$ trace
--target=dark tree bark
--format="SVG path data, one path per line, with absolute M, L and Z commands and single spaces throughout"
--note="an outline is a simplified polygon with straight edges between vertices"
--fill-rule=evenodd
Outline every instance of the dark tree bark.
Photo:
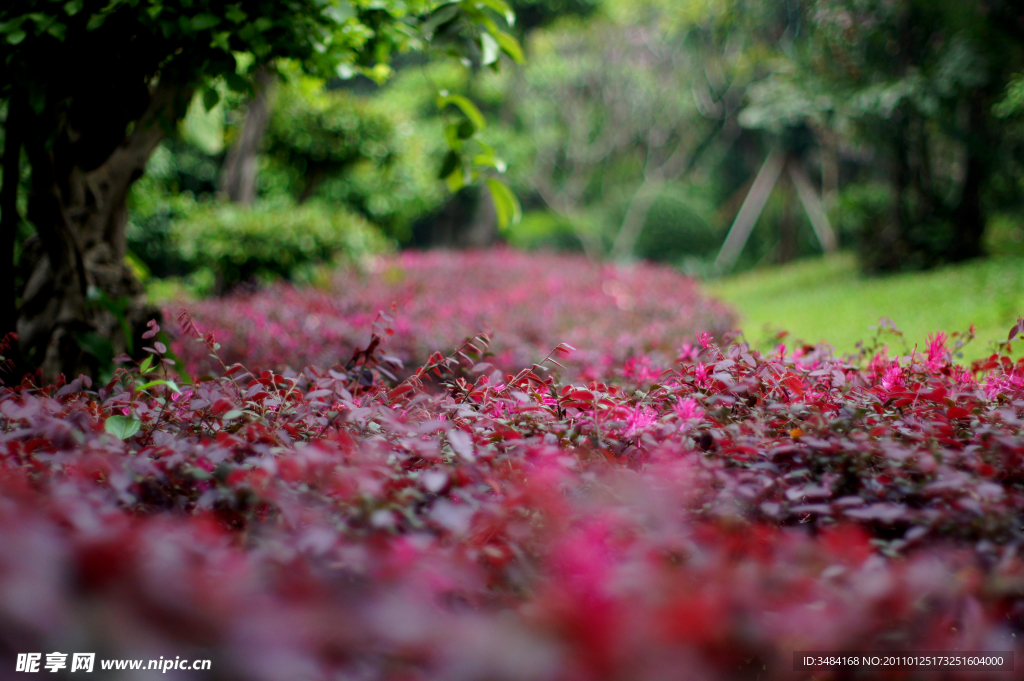
M 457 244 L 459 247 L 482 248 L 493 246 L 498 241 L 497 218 L 496 210 L 490 192 L 485 189 L 481 189 L 472 221 L 458 236 Z
M 248 107 L 241 131 L 236 141 L 227 154 L 221 176 L 219 189 L 231 202 L 250 205 L 255 201 L 257 189 L 256 183 L 259 146 L 269 124 L 270 116 L 270 99 L 273 82 L 273 74 L 264 67 L 255 76 L 255 94 Z
M 988 138 L 987 114 L 988 100 L 979 94 L 971 100 L 968 117 L 968 132 L 967 155 L 964 181 L 959 203 L 956 207 L 953 215 L 955 231 L 949 259 L 956 261 L 983 256 L 983 239 L 985 224 L 985 217 L 982 202 L 982 190 L 989 177 L 990 169 L 987 162 L 990 154 L 987 147 L 991 142 Z
M 23 255 L 23 270 L 27 272 L 17 324 L 21 349 L 49 380 L 61 374 L 95 373 L 98 358 L 83 349 L 86 335 L 109 342 L 115 355 L 125 351 L 128 342 L 122 329 L 139 327 L 152 312 L 146 309 L 145 291 L 124 263 L 126 248 L 127 197 L 131 184 L 142 174 L 149 157 L 191 92 L 168 79 L 148 89 L 140 100 L 141 116 L 128 110 L 124 120 L 136 122 L 130 134 L 117 136 L 88 122 L 79 125 L 72 106 L 51 107 L 26 122 L 23 139 L 32 174 L 28 218 L 36 227 L 36 238 Z M 122 306 L 124 319 L 100 301 L 104 298 Z M 113 145 L 101 138 L 118 139 Z
M 0 289 L 3 293 L 0 297 L 0 338 L 16 331 L 17 321 L 17 312 L 16 299 L 14 295 L 15 287 L 14 251 L 20 219 L 17 210 L 17 201 L 20 178 L 21 139 L 16 131 L 23 127 L 24 112 L 22 103 L 16 100 L 8 101 L 8 111 L 5 123 L 5 136 L 3 154 L 3 166 L 2 187 L 0 187 Z

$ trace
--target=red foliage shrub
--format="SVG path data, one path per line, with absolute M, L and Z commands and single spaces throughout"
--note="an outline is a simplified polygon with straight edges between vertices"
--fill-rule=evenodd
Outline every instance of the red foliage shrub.
M 379 317 L 370 343 L 331 369 L 252 373 L 239 365 L 224 366 L 214 378 L 179 387 L 169 380 L 156 343 L 150 360 L 95 389 L 81 379 L 56 386 L 5 388 L 0 395 L 0 644 L 3 656 L 34 650 L 94 650 L 108 657 L 192 656 L 213 659 L 212 679 L 810 679 L 792 671 L 794 650 L 1015 650 L 1024 625 L 1023 469 L 1024 363 L 996 356 L 967 370 L 955 364 L 941 336 L 924 354 L 892 359 L 882 352 L 859 365 L 811 347 L 765 356 L 743 344 L 714 344 L 704 335 L 657 376 L 637 374 L 660 362 L 636 354 L 625 384 L 547 379 L 536 368 L 505 375 L 480 366 L 480 338 L 446 357 L 434 354 L 403 382 L 381 380 L 389 320 Z M 908 678 L 902 669 L 870 669 L 822 678 Z M 193 345 L 210 353 L 215 345 L 183 315 Z M 978 672 L 943 670 L 941 678 L 975 678 Z
M 226 363 L 241 362 L 256 370 L 330 366 L 346 360 L 353 347 L 366 344 L 367 328 L 379 310 L 398 309 L 388 351 L 409 366 L 421 365 L 434 350 L 456 346 L 467 338 L 484 331 L 495 340 L 488 361 L 504 371 L 514 371 L 535 361 L 563 341 L 580 349 L 567 366 L 574 376 L 586 366 L 589 378 L 608 378 L 629 356 L 644 356 L 659 371 L 672 363 L 680 341 L 699 331 L 723 332 L 731 329 L 731 314 L 724 306 L 701 295 L 694 282 L 669 268 L 642 263 L 626 268 L 594 264 L 583 257 L 499 250 L 470 252 L 406 252 L 382 262 L 370 274 L 338 273 L 329 291 L 298 289 L 283 284 L 258 293 L 205 301 L 189 307 L 199 326 L 215 335 Z M 174 347 L 194 375 L 216 369 L 205 352 L 184 343 Z

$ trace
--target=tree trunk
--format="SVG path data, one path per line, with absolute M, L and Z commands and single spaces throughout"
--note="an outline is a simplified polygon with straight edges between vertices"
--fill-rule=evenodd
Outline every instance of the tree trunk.
M 127 194 L 132 183 L 143 173 L 147 160 L 164 136 L 162 124 L 175 119 L 174 110 L 188 93 L 184 87 L 164 81 L 152 89 L 147 108 L 130 133 L 95 167 L 91 167 L 77 146 L 89 130 L 75 131 L 66 112 L 51 107 L 27 123 L 24 144 L 32 171 L 28 216 L 36 229 L 36 236 L 23 255 L 23 267 L 27 273 L 17 324 L 21 351 L 52 381 L 59 373 L 69 377 L 82 373 L 94 374 L 107 357 L 122 353 L 130 346 L 134 333 L 153 312 L 146 309 L 145 291 L 124 263 L 126 250 Z
M 459 247 L 468 248 L 483 248 L 492 246 L 497 242 L 498 238 L 496 210 L 490 192 L 485 190 L 479 190 L 477 204 L 472 219 L 466 227 L 458 234 L 456 242 Z
M 5 136 L 3 154 L 3 166 L 2 187 L 0 187 L 0 291 L 6 292 L 0 297 L 0 339 L 12 332 L 16 332 L 17 320 L 16 298 L 14 294 L 15 288 L 14 250 L 20 219 L 17 210 L 17 200 L 20 177 L 21 138 L 16 131 L 21 129 L 25 117 L 21 100 L 11 99 L 8 103 L 8 110 L 5 122 Z
M 971 100 L 968 119 L 967 143 L 967 156 L 964 181 L 960 200 L 953 213 L 954 227 L 954 235 L 948 256 L 953 262 L 983 256 L 983 240 L 985 221 L 981 195 L 983 187 L 988 178 L 988 168 L 985 157 L 989 152 L 989 144 L 986 115 L 987 99 L 980 93 Z
M 231 202 L 250 205 L 255 201 L 257 190 L 257 178 L 259 145 L 269 124 L 270 116 L 270 98 L 273 76 L 267 68 L 261 68 L 255 77 L 255 95 L 250 103 L 238 138 L 227 154 L 222 172 L 219 189 Z

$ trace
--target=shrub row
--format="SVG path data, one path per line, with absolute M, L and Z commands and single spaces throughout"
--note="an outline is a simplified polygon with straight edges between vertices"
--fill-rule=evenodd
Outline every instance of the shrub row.
M 372 271 L 349 270 L 338 273 L 330 290 L 297 289 L 282 285 L 257 293 L 195 303 L 190 310 L 201 327 L 214 333 L 221 346 L 220 354 L 228 363 L 241 362 L 257 370 L 327 366 L 347 360 L 352 348 L 366 343 L 368 327 L 378 310 L 399 309 L 388 351 L 407 365 L 419 365 L 436 349 L 454 346 L 482 330 L 494 337 L 488 361 L 507 372 L 529 365 L 561 341 L 581 348 L 566 364 L 571 374 L 585 380 L 622 377 L 622 371 L 654 376 L 673 362 L 679 339 L 707 329 L 718 335 L 732 327 L 731 312 L 721 304 L 703 297 L 694 282 L 671 268 L 644 264 L 623 268 L 594 264 L 580 256 L 524 253 L 502 250 L 463 253 L 439 251 L 409 252 L 378 261 Z M 204 351 L 186 343 L 174 346 L 190 372 L 200 375 L 217 367 Z M 627 368 L 621 364 L 633 357 Z
M 226 292 L 241 283 L 301 278 L 303 271 L 319 264 L 335 264 L 356 265 L 365 259 L 387 250 L 389 244 L 376 227 L 357 215 L 316 203 L 309 203 L 298 206 L 286 202 L 280 205 L 262 204 L 256 207 L 227 204 L 195 204 L 185 216 L 172 222 L 169 234 L 177 256 L 193 274 L 193 279 L 205 283 L 210 292 Z

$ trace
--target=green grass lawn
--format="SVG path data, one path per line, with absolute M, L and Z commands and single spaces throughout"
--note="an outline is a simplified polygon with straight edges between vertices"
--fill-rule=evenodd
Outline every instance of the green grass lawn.
M 967 360 L 989 354 L 994 341 L 1003 340 L 1018 316 L 1024 315 L 1024 256 L 1001 256 L 928 271 L 870 278 L 859 275 L 853 255 L 847 253 L 742 273 L 705 284 L 708 292 L 734 306 L 740 316 L 739 325 L 749 341 L 761 347 L 772 331 L 789 330 L 788 340 L 825 341 L 841 352 L 853 352 L 857 341 L 871 339 L 880 317 L 889 317 L 902 332 L 910 348 L 916 343 L 924 348 L 929 333 L 963 331 L 974 323 L 977 337 L 963 352 Z M 1014 356 L 1024 350 L 1024 342 L 1016 344 Z M 889 343 L 894 352 L 904 350 L 900 345 Z

